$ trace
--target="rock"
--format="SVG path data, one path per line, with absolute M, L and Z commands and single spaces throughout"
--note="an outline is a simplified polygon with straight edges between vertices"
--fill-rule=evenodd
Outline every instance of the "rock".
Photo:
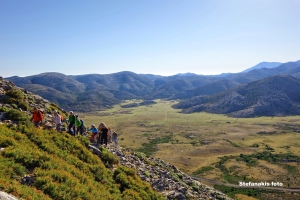
M 44 125 L 44 129 L 49 129 L 49 130 L 53 128 L 53 127 L 52 123 L 48 122 L 47 121 Z
M 6 193 L 2 191 L 0 191 L 0 200 L 18 200 L 18 198 L 10 194 Z
M 88 149 L 92 150 L 93 154 L 95 154 L 99 156 L 99 158 L 102 154 L 102 152 L 96 147 L 92 145 L 88 145 Z
M 20 183 L 21 181 L 21 185 L 22 184 L 30 186 L 33 185 L 33 184 L 35 180 L 35 176 L 32 176 L 26 175 L 21 179 Z

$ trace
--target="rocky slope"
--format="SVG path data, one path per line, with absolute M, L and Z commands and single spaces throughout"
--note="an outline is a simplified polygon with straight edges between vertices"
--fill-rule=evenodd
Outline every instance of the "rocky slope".
M 173 165 L 162 160 L 151 157 L 147 157 L 142 153 L 136 153 L 128 149 L 118 149 L 110 147 L 108 150 L 119 157 L 122 165 L 135 169 L 140 178 L 145 181 L 152 185 L 153 189 L 161 193 L 168 199 L 178 199 L 182 200 L 187 199 L 230 199 L 224 194 L 193 179 L 178 169 Z
M 135 152 L 130 149 L 123 149 L 122 147 L 118 147 L 118 148 L 111 144 L 107 144 L 109 145 L 105 149 L 119 157 L 121 165 L 131 168 L 135 169 L 138 176 L 143 180 L 147 182 L 151 185 L 153 189 L 161 193 L 166 199 L 171 200 L 183 200 L 220 199 L 228 200 L 232 198 L 230 198 L 224 194 L 208 186 L 203 184 L 187 175 L 181 171 L 175 166 L 169 163 L 167 163 L 163 160 L 158 158 L 148 157 L 144 154 L 139 152 Z M 102 156 L 101 149 L 102 148 L 98 149 L 99 145 L 94 143 L 92 143 L 87 147 L 92 150 L 94 154 L 98 155 L 100 157 Z

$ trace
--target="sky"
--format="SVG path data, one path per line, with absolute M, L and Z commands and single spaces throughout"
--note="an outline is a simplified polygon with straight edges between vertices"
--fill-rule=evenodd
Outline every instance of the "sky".
M 108 74 L 123 71 L 130 71 L 140 74 L 153 74 L 166 76 L 188 72 L 206 75 L 240 72 L 261 62 L 286 62 L 300 60 L 300 0 L 294 0 L 83 0 L 0 0 L 0 76 L 4 77 L 33 75 L 45 72 L 58 72 L 68 75 L 91 74 Z

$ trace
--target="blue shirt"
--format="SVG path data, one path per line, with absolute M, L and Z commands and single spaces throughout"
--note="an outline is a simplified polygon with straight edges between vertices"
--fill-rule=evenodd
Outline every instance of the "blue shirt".
M 89 128 L 88 131 L 92 131 L 92 133 L 98 133 L 98 129 L 94 127 L 95 128 Z

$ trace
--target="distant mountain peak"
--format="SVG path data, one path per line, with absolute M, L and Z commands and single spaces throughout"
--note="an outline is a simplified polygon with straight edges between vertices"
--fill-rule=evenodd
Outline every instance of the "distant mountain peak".
M 248 72 L 255 69 L 268 68 L 273 68 L 277 67 L 282 64 L 284 63 L 276 62 L 269 62 L 263 61 L 265 62 L 260 62 L 260 63 L 254 66 L 243 71 L 241 72 L 243 73 Z
M 179 73 L 175 75 L 177 76 L 196 76 L 197 74 L 189 72 L 185 73 Z

